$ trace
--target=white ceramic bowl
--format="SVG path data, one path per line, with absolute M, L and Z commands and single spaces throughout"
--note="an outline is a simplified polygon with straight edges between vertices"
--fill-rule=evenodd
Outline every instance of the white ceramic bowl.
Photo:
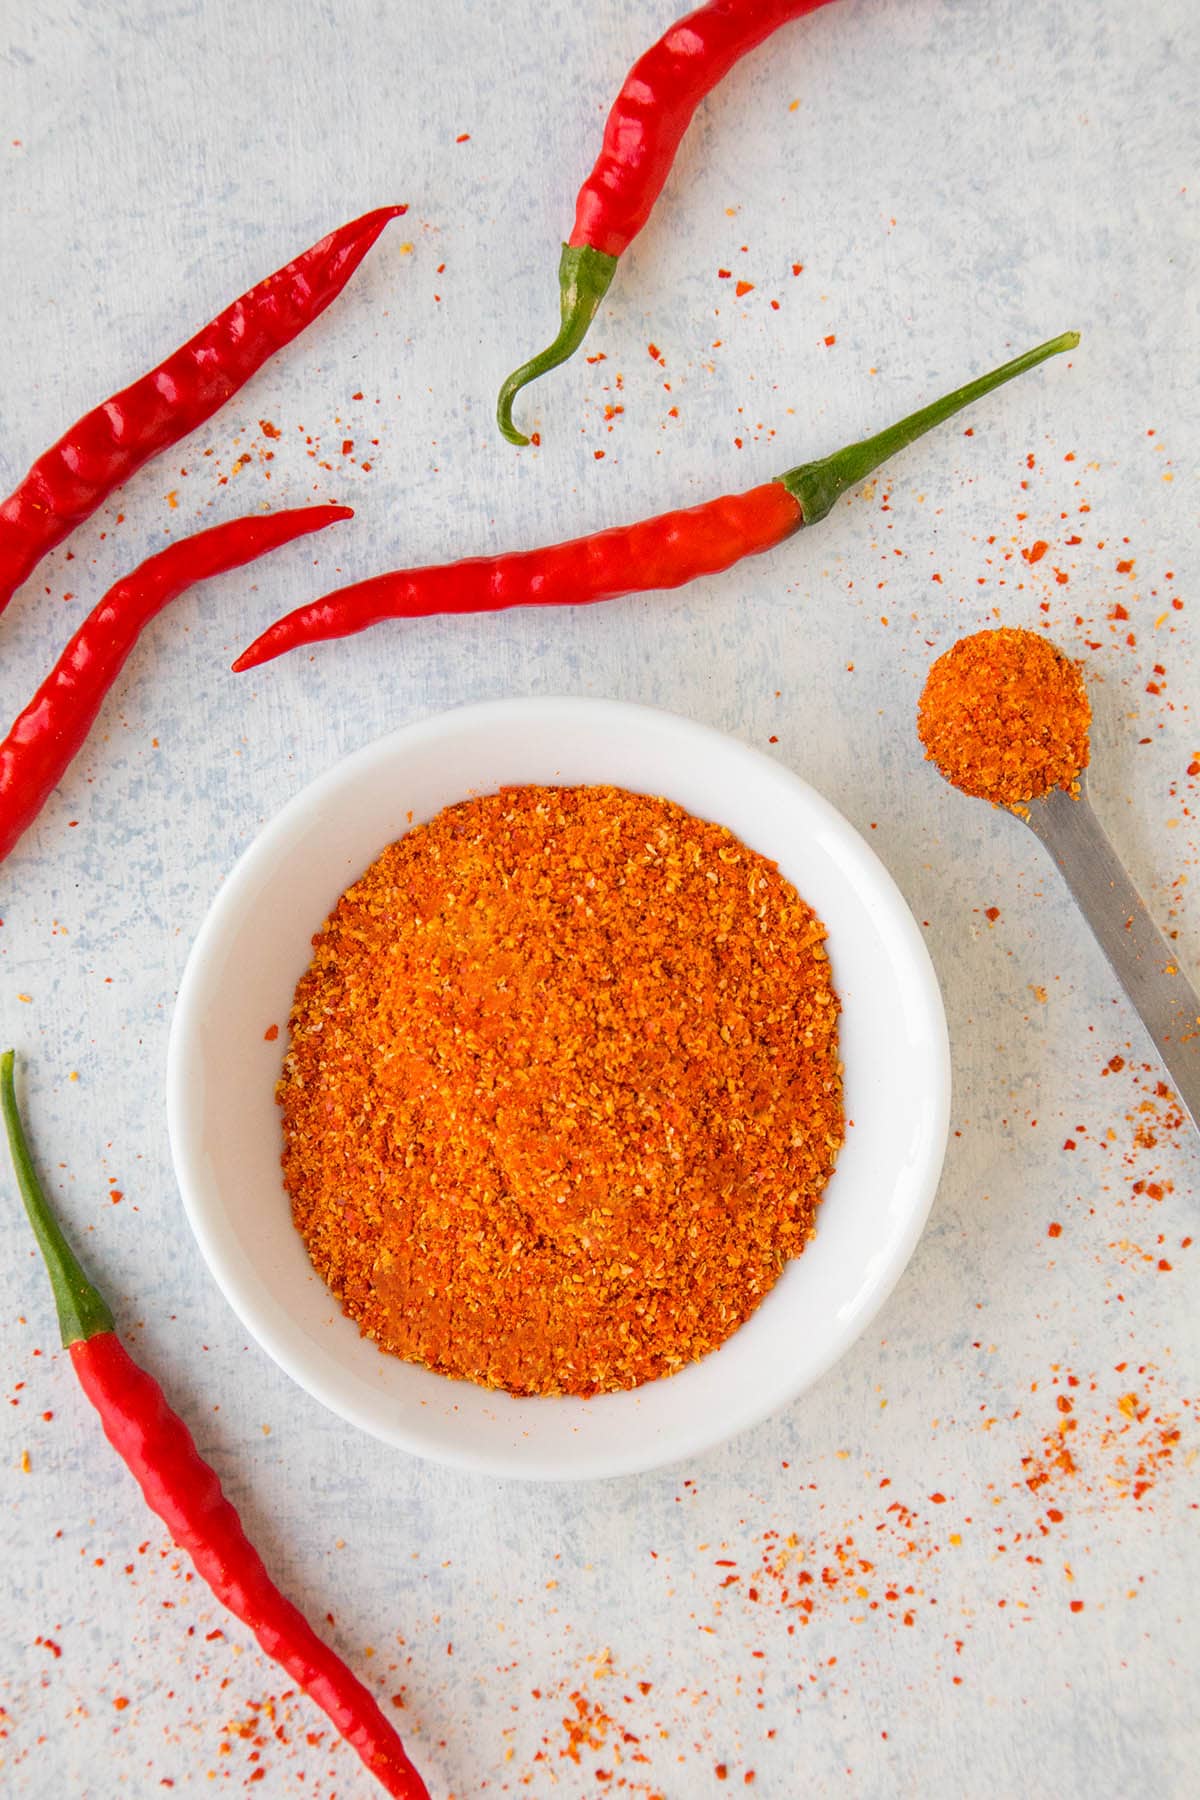
M 192 948 L 173 1019 L 168 1066 L 169 1126 L 175 1166 L 190 1224 L 216 1280 L 246 1327 L 286 1372 L 333 1411 L 392 1445 L 445 1462 L 498 1475 L 547 1479 L 606 1476 L 644 1469 L 697 1453 L 789 1402 L 833 1364 L 881 1307 L 915 1247 L 937 1185 L 948 1129 L 949 1059 L 945 1019 L 935 975 L 919 930 L 887 872 L 849 824 L 804 782 L 764 755 L 710 729 L 657 710 L 597 700 L 533 698 L 467 707 L 403 728 L 350 756 L 295 797 L 250 846 L 220 890 Z M 603 783 L 668 797 L 772 858 L 826 923 L 835 984 L 842 998 L 847 1141 L 819 1212 L 816 1237 L 746 1324 L 703 1363 L 634 1391 L 589 1399 L 517 1398 L 446 1378 L 381 1353 L 358 1333 L 310 1265 L 281 1182 L 281 1130 L 274 1095 L 293 989 L 310 958 L 310 940 L 347 885 L 406 827 L 471 794 L 515 783 Z

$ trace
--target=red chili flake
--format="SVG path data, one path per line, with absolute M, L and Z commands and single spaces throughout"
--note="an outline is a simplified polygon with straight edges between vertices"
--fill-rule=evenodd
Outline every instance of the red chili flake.
M 1036 563 L 1044 557 L 1049 547 L 1048 543 L 1043 540 L 1036 540 L 1033 545 L 1021 553 L 1024 560 L 1031 565 Z
M 1070 1603 L 1070 1610 L 1074 1613 L 1078 1613 L 1085 1609 L 1083 1600 L 1072 1600 Z
M 717 272 L 720 279 L 727 279 L 731 278 L 731 272 L 729 269 L 719 268 Z
M 352 453 L 354 447 L 354 443 L 353 439 L 347 438 L 342 441 L 341 452 L 344 456 Z
M 1076 1142 L 1073 1138 L 1068 1138 L 1064 1141 L 1063 1148 L 1064 1151 L 1074 1151 L 1077 1147 Z
M 650 342 L 647 346 L 648 353 L 652 360 L 659 362 L 663 361 L 662 355 L 656 344 Z
M 771 735 L 769 738 L 769 743 L 774 744 L 778 743 L 778 735 Z
M 725 1781 L 728 1776 L 727 1764 L 722 1763 L 715 1764 L 715 1775 L 718 1780 Z
M 274 440 L 281 438 L 282 432 L 271 421 L 263 419 L 259 421 L 260 429 L 265 437 Z
M 599 449 L 593 452 L 594 459 L 599 460 L 604 459 L 606 453 L 603 449 Z
M 1160 1272 L 1171 1272 L 1174 1266 L 1165 1259 L 1160 1259 L 1157 1266 Z
M 1056 1399 L 1056 1405 L 1058 1410 L 1064 1414 L 1072 1412 L 1073 1408 L 1070 1398 L 1064 1394 L 1060 1394 Z
M 130 1703 L 127 1697 L 123 1696 L 117 1696 L 113 1702 L 114 1709 L 120 1711 L 126 1709 Z
M 1157 696 L 1161 694 L 1161 689 L 1160 684 L 1154 681 L 1150 681 L 1146 685 L 1145 691 L 1149 694 Z
M 264 1041 L 273 1042 L 277 1040 L 279 1035 L 279 1027 L 277 1023 L 273 1023 L 268 1026 L 264 1032 Z
M 829 334 L 824 337 L 824 343 L 826 347 L 832 347 L 836 342 L 836 334 Z
M 1000 909 L 995 906 L 991 906 L 985 909 L 985 916 L 989 921 L 994 923 L 1000 916 Z
M 1121 560 L 1116 563 L 1116 573 L 1127 574 L 1133 571 L 1134 564 L 1133 559 Z
M 736 296 L 740 298 L 754 289 L 754 284 L 743 279 L 737 282 L 735 289 Z
M 946 1496 L 938 1490 L 929 1496 L 931 1502 L 937 1504 L 942 1504 L 946 1503 Z
M 456 143 L 463 143 L 469 141 L 471 134 L 469 133 L 462 133 L 457 136 L 455 140 Z
M 799 262 L 795 262 L 791 266 L 793 276 L 797 276 L 804 270 L 804 264 Z
M 1062 1233 L 1062 1225 L 1057 1222 L 1051 1222 L 1048 1227 L 1048 1236 L 1052 1238 L 1058 1238 Z
M 1064 1515 L 1058 1508 L 1047 1508 L 1047 1517 L 1051 1522 L 1060 1523 L 1063 1521 Z

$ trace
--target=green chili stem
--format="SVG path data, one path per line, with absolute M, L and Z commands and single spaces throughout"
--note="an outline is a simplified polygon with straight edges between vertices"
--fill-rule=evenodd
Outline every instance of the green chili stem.
M 37 1176 L 16 1101 L 14 1082 L 15 1053 L 11 1049 L 0 1055 L 0 1100 L 13 1166 L 21 1194 L 48 1271 L 58 1313 L 64 1347 L 115 1329 L 114 1320 L 106 1301 L 85 1274 L 51 1210 Z
M 805 526 L 824 518 L 844 492 L 862 482 L 888 458 L 982 396 L 1052 356 L 1074 348 L 1080 340 L 1078 332 L 1066 332 L 947 395 L 871 437 L 845 447 L 822 459 L 792 468 L 777 478 L 799 503 Z
M 575 246 L 564 243 L 559 268 L 561 323 L 559 331 L 551 345 L 510 374 L 500 389 L 497 407 L 497 423 L 506 440 L 518 446 L 526 445 L 531 441 L 514 426 L 512 418 L 512 406 L 517 393 L 527 384 L 569 358 L 583 341 L 616 271 L 618 258 L 587 245 Z

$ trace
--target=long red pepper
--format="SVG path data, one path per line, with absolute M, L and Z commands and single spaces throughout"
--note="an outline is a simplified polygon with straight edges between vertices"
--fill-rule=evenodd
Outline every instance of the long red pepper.
M 224 1495 L 217 1474 L 199 1453 L 186 1424 L 170 1407 L 158 1383 L 131 1358 L 116 1334 L 112 1312 L 81 1267 L 48 1204 L 34 1166 L 15 1097 L 13 1050 L 0 1055 L 0 1099 L 13 1165 L 24 1203 L 50 1276 L 62 1335 L 81 1385 L 98 1412 L 106 1436 L 138 1481 L 147 1504 L 163 1521 L 176 1545 L 188 1554 L 219 1600 L 251 1629 L 261 1646 L 321 1708 L 389 1795 L 405 1800 L 429 1800 L 427 1789 L 372 1695 L 271 1580 L 263 1561 L 246 1536 L 235 1508 Z
M 389 618 L 501 610 L 512 606 L 580 604 L 613 598 L 626 593 L 676 587 L 770 548 L 828 513 L 840 495 L 860 483 L 886 459 L 981 396 L 1041 362 L 1078 344 L 1077 332 L 1055 338 L 931 404 L 881 432 L 818 461 L 798 466 L 759 487 L 635 524 L 537 550 L 388 573 L 332 592 L 273 623 L 232 665 L 237 671 L 250 669 L 296 647 L 354 633 Z
M 632 65 L 608 116 L 600 156 L 578 195 L 573 229 L 562 249 L 559 268 L 561 325 L 553 344 L 510 374 L 500 390 L 496 418 L 503 436 L 518 446 L 530 441 L 512 422 L 514 397 L 526 384 L 568 359 L 581 344 L 615 274 L 619 257 L 646 223 L 670 171 L 681 140 L 699 104 L 740 59 L 786 23 L 827 4 L 830 0 L 712 0 L 679 20 Z
M 0 862 L 4 859 L 37 814 L 83 744 L 104 699 L 147 624 L 170 602 L 193 584 L 241 566 L 294 539 L 353 516 L 351 508 L 323 505 L 239 518 L 177 541 L 147 560 L 111 588 L 76 631 L 51 672 L 0 743 Z
M 212 416 L 269 358 L 299 335 L 340 293 L 389 221 L 408 210 L 401 205 L 379 208 L 339 228 L 249 290 L 152 371 L 83 416 L 35 462 L 19 486 L 0 505 L 0 611 L 41 560 L 141 466 Z

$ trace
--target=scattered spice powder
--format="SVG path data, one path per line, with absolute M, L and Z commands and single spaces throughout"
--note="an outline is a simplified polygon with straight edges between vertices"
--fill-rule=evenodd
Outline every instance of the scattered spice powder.
M 1078 781 L 1089 760 L 1090 707 L 1080 669 L 1043 637 L 1029 630 L 1001 628 L 981 631 L 958 641 L 932 665 L 919 703 L 917 728 L 927 756 L 946 779 L 965 793 L 1016 809 L 1056 788 L 1078 793 Z
M 770 861 L 672 803 L 607 787 L 554 788 L 516 787 L 454 805 L 391 845 L 346 893 L 314 941 L 315 959 L 297 987 L 278 1098 L 283 1111 L 285 1184 L 313 1263 L 361 1330 L 382 1348 L 441 1372 L 521 1394 L 598 1393 L 669 1374 L 716 1348 L 751 1314 L 807 1239 L 844 1135 L 837 1011 L 822 924 Z

